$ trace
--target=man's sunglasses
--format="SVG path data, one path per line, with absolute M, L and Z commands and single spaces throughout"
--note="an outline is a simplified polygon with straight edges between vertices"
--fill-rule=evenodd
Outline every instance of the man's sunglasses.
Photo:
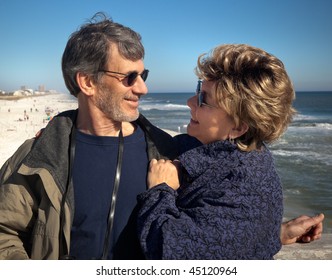
M 203 105 L 208 107 L 215 108 L 219 108 L 216 106 L 210 105 L 205 102 L 204 99 L 205 99 L 204 96 L 205 95 L 203 91 L 202 93 L 201 87 L 202 89 L 202 81 L 200 80 L 198 80 L 197 89 L 196 87 L 197 103 L 198 107 L 202 107 Z
M 99 70 L 99 72 L 102 72 L 107 73 L 120 75 L 124 76 L 122 80 L 127 79 L 127 82 L 128 86 L 132 86 L 135 82 L 138 76 L 142 76 L 140 77 L 144 80 L 142 81 L 146 81 L 146 80 L 148 76 L 149 70 L 146 69 L 140 74 L 136 71 L 131 72 L 126 74 L 118 72 L 111 71 L 105 70 Z

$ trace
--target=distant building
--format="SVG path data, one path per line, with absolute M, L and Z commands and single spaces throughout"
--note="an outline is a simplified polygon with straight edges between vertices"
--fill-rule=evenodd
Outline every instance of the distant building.
M 45 86 L 43 85 L 39 85 L 38 87 L 38 91 L 41 92 L 45 92 Z

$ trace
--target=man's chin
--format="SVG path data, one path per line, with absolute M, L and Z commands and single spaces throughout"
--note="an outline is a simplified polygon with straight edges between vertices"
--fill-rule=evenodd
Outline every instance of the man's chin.
M 132 122 L 137 120 L 139 116 L 139 112 L 135 113 L 137 114 L 127 115 L 122 117 L 121 120 L 118 121 L 127 122 Z

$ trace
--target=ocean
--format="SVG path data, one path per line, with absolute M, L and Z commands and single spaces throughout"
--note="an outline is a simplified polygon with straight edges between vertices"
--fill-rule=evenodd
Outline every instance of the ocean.
M 283 184 L 284 200 L 284 218 L 289 219 L 303 214 L 308 215 L 314 215 L 321 212 L 325 214 L 324 232 L 332 233 L 332 92 L 297 92 L 294 106 L 299 112 L 292 123 L 279 141 L 269 146 L 275 158 L 275 163 Z M 150 93 L 141 99 L 140 110 L 151 122 L 161 128 L 171 130 L 182 133 L 186 133 L 186 127 L 190 118 L 190 111 L 186 104 L 187 99 L 194 93 Z

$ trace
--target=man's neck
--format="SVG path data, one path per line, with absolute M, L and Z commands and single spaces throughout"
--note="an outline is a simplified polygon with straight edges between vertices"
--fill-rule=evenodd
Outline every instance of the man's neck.
M 79 107 L 76 125 L 77 129 L 82 132 L 86 134 L 94 135 L 99 136 L 118 136 L 121 128 L 124 136 L 131 135 L 135 130 L 134 124 L 127 122 L 120 122 L 111 120 L 105 117 L 103 113 L 96 109 L 92 110 L 80 109 Z

